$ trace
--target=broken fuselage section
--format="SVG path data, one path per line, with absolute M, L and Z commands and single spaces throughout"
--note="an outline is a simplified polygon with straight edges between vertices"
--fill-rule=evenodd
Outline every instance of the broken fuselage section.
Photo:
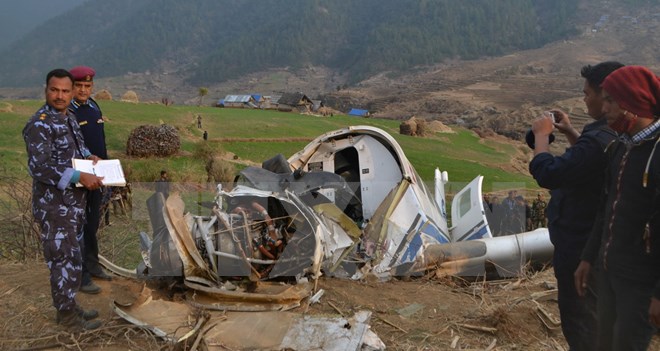
M 448 229 L 444 190 L 448 175 L 437 170 L 432 194 L 409 162 L 399 144 L 385 131 L 371 126 L 354 126 L 323 134 L 287 160 L 281 155 L 265 162 L 262 167 L 248 167 L 241 172 L 231 190 L 218 186 L 213 208 L 209 216 L 194 216 L 172 209 L 178 207 L 176 197 L 170 197 L 164 206 L 156 204 L 152 216 L 162 214 L 165 223 L 185 223 L 185 226 L 169 224 L 163 234 L 172 236 L 174 244 L 155 238 L 161 245 L 149 248 L 149 275 L 158 275 L 158 265 L 172 271 L 171 253 L 174 247 L 183 261 L 183 272 L 189 284 L 202 284 L 209 287 L 223 287 L 227 280 L 276 281 L 302 282 L 317 278 L 322 274 L 358 279 L 370 273 L 384 280 L 394 276 L 415 274 L 434 268 L 446 274 L 479 276 L 485 274 L 488 266 L 495 267 L 500 276 L 515 276 L 529 260 L 548 260 L 553 253 L 546 229 L 504 237 L 492 238 L 482 203 L 480 176 L 455 195 L 452 204 L 452 227 Z M 163 264 L 162 257 L 168 257 L 168 264 Z M 188 236 L 194 243 L 185 245 Z

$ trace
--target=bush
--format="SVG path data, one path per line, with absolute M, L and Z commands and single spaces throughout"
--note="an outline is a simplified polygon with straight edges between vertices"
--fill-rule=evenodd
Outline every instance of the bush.
M 140 162 L 139 166 L 132 164 L 134 163 L 127 162 L 123 164 L 123 168 L 125 177 L 129 182 L 134 183 L 147 183 L 154 182 L 160 178 L 160 171 L 164 168 L 161 163 L 153 162 Z
M 195 159 L 204 160 L 206 172 L 207 172 L 207 182 L 212 183 L 229 182 L 233 181 L 236 171 L 236 170 L 233 164 L 223 159 L 222 156 L 224 152 L 218 144 L 214 144 L 203 141 L 195 144 L 193 155 Z
M 32 212 L 32 179 L 28 177 L 19 178 L 15 177 L 0 176 L 0 184 L 5 184 L 0 187 L 0 220 L 2 224 L 0 227 L 0 257 L 7 259 L 23 261 L 29 258 L 34 258 L 40 256 L 42 251 L 40 236 L 40 229 L 33 217 Z
M 225 152 L 219 144 L 210 143 L 205 141 L 200 141 L 202 142 L 198 142 L 194 145 L 193 152 L 193 157 L 196 159 L 203 160 L 206 162 L 218 156 L 220 156 Z
M 144 157 L 155 156 L 164 157 L 174 155 L 179 151 L 181 143 L 178 131 L 175 127 L 164 124 L 158 126 L 148 125 L 140 126 L 131 131 L 127 141 L 127 155 L 132 156 Z
M 207 182 L 222 183 L 227 183 L 232 182 L 236 174 L 236 170 L 233 164 L 219 157 L 215 157 L 207 161 L 206 168 L 208 176 Z

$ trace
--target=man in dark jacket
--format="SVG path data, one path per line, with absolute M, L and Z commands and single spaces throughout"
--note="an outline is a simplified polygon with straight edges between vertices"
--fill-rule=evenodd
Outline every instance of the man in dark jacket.
M 591 235 L 582 255 L 580 264 L 575 274 L 575 283 L 579 293 L 583 294 L 588 285 L 587 276 L 592 266 L 600 267 L 598 281 L 598 350 L 646 350 L 660 323 L 660 149 L 660 104 L 660 79 L 647 68 L 639 66 L 627 66 L 616 71 L 606 78 L 602 85 L 604 98 L 603 109 L 609 126 L 621 135 L 607 150 L 608 163 L 603 198 Z
M 78 66 L 71 69 L 70 72 L 74 78 L 73 98 L 68 109 L 75 115 L 87 147 L 92 153 L 102 159 L 107 159 L 107 153 L 104 129 L 104 120 L 100 107 L 92 97 L 94 82 L 95 70 L 86 66 Z M 101 288 L 92 281 L 91 276 L 106 280 L 111 280 L 111 276 L 104 272 L 98 257 L 99 252 L 97 234 L 100 223 L 102 198 L 102 189 L 89 190 L 87 195 L 86 222 L 83 227 L 82 240 L 82 251 L 83 263 L 82 280 L 80 291 L 84 293 L 95 294 L 100 292 Z M 105 191 L 110 191 L 106 187 Z
M 602 110 L 601 84 L 606 76 L 623 65 L 617 62 L 604 62 L 594 66 L 589 65 L 582 67 L 581 76 L 585 78 L 583 91 L 585 103 L 589 114 L 595 121 L 585 126 L 581 134 L 573 128 L 567 114 L 559 110 L 553 110 L 555 122 L 549 117 L 541 118 L 533 122 L 532 130 L 535 136 L 534 156 L 529 166 L 530 172 L 540 186 L 551 190 L 551 198 L 547 208 L 548 226 L 551 240 L 554 246 L 553 265 L 558 287 L 558 300 L 563 333 L 571 350 L 593 350 L 596 338 L 596 296 L 592 290 L 583 297 L 578 297 L 574 284 L 574 272 L 578 265 L 580 255 L 586 243 L 596 216 L 599 194 L 603 184 L 603 176 L 607 161 L 604 152 L 608 144 L 615 138 L 615 134 L 607 126 Z M 549 136 L 554 126 L 565 135 L 571 145 L 561 156 L 553 156 L 548 151 Z

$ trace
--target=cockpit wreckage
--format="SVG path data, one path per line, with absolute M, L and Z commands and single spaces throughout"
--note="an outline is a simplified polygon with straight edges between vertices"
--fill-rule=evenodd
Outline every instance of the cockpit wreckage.
M 182 277 L 187 290 L 187 303 L 206 310 L 264 313 L 258 320 L 268 320 L 268 312 L 290 310 L 300 305 L 302 299 L 319 299 L 314 282 L 323 275 L 355 279 L 371 275 L 383 280 L 398 276 L 418 275 L 433 269 L 437 275 L 483 276 L 509 277 L 518 275 L 529 261 L 546 262 L 550 260 L 553 248 L 546 229 L 499 237 L 491 236 L 482 201 L 481 187 L 483 176 L 478 176 L 453 197 L 450 228 L 445 209 L 445 185 L 448 180 L 446 172 L 435 171 L 434 192 L 428 190 L 393 137 L 381 129 L 368 126 L 354 126 L 322 134 L 287 160 L 279 155 L 263 163 L 262 167 L 249 167 L 240 172 L 231 191 L 218 186 L 213 208 L 207 216 L 197 216 L 185 213 L 182 199 L 174 193 L 166 200 L 157 192 L 147 202 L 154 236 L 141 233 L 143 263 L 136 269 L 139 278 Z M 314 346 L 295 344 L 311 338 L 302 336 L 304 328 L 295 326 L 311 322 L 300 316 L 286 315 L 287 326 L 266 345 L 241 343 L 242 348 L 303 349 Z M 350 328 L 351 336 L 327 335 L 328 339 L 338 343 L 336 350 L 359 349 L 370 332 L 366 324 L 369 312 L 365 312 L 351 322 L 364 328 Z M 128 308 L 116 305 L 115 311 L 128 320 L 141 325 L 149 325 L 163 335 L 176 339 L 186 336 L 155 327 L 162 316 L 150 319 L 142 314 L 149 309 L 143 303 Z M 226 341 L 236 337 L 243 326 L 239 322 L 227 324 L 211 336 Z M 333 323 L 341 326 L 344 321 L 316 320 L 331 332 Z M 322 350 L 332 350 L 327 339 Z M 339 327 L 337 333 L 350 332 Z M 254 319 L 250 319 L 250 328 L 254 328 Z M 314 339 L 322 338 L 317 330 Z

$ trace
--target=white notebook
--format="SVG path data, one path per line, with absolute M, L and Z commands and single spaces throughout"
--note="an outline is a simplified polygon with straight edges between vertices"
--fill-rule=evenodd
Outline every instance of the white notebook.
M 126 186 L 126 182 L 120 160 L 116 159 L 104 160 L 100 160 L 94 165 L 92 160 L 78 159 L 73 159 L 73 168 L 79 171 L 93 174 L 104 177 L 103 181 L 103 185 L 108 186 Z M 76 186 L 83 186 L 79 182 Z

